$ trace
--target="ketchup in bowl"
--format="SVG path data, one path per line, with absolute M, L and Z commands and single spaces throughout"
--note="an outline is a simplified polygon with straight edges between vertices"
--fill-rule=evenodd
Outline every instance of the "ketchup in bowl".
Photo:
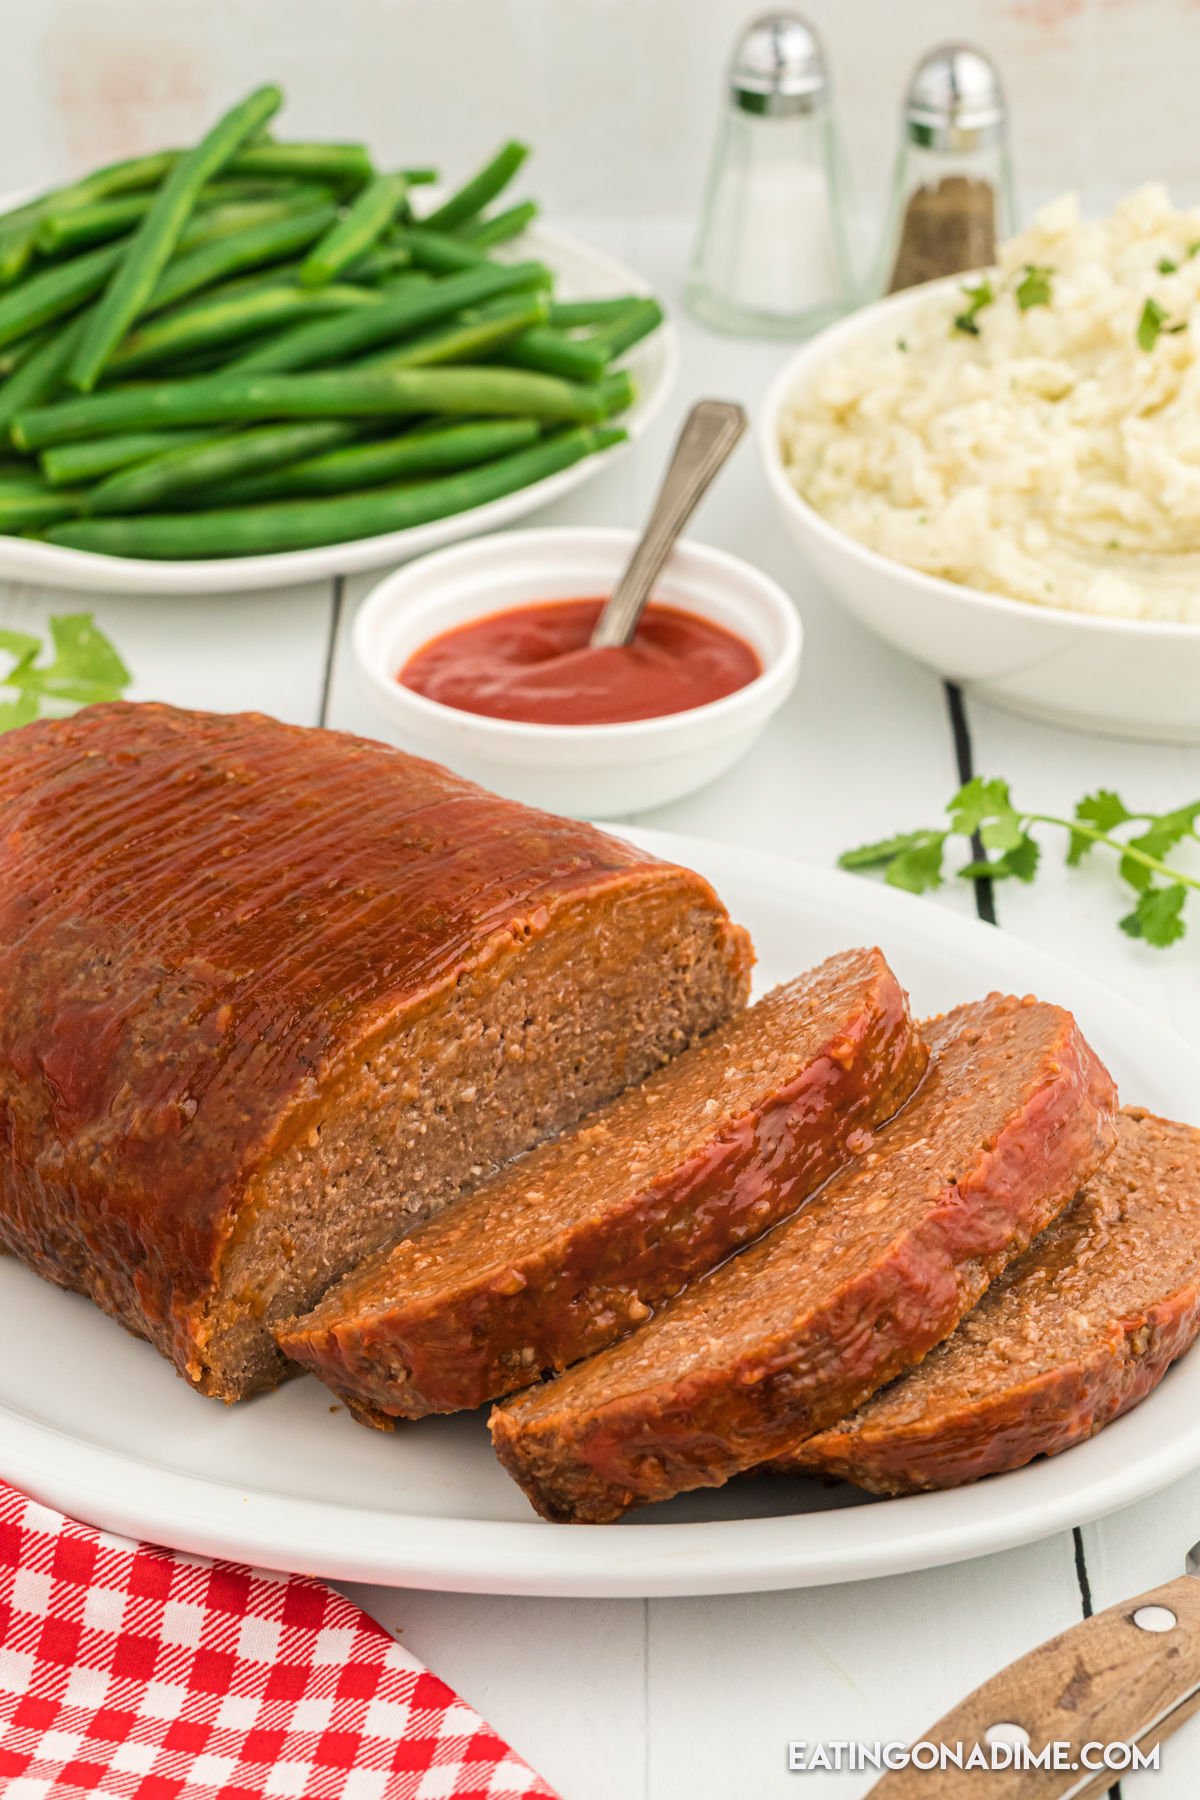
M 532 604 L 485 616 L 434 638 L 410 658 L 396 678 L 407 688 L 456 710 L 525 723 L 576 726 L 624 723 L 678 713 L 708 704 L 748 685 L 763 672 L 759 656 L 745 640 L 711 621 L 684 610 L 653 603 L 646 607 L 631 645 L 591 649 L 588 642 L 604 603 L 599 597 Z

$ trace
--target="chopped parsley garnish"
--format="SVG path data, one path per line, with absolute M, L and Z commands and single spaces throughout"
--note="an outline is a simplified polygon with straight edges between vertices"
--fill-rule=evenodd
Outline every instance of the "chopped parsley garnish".
M 967 300 L 966 306 L 953 320 L 953 329 L 974 336 L 980 335 L 977 316 L 982 310 L 994 302 L 996 296 L 990 280 L 985 278 L 972 286 L 963 286 L 962 291 Z
M 1160 335 L 1172 335 L 1185 331 L 1187 322 L 1183 320 L 1168 323 L 1169 315 L 1159 302 L 1152 297 L 1146 299 L 1137 327 L 1136 338 L 1139 347 L 1146 352 L 1153 350 Z
M 1177 272 L 1178 264 L 1169 257 L 1163 256 L 1158 261 L 1156 266 L 1159 273 L 1164 275 L 1168 275 Z
M 1026 264 L 1023 275 L 1015 290 L 1015 299 L 1020 310 L 1024 311 L 1036 306 L 1050 304 L 1052 297 L 1050 277 L 1054 270 L 1048 266 Z

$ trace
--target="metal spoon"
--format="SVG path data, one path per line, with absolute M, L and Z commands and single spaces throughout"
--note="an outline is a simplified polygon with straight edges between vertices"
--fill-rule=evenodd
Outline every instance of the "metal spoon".
M 747 419 L 744 409 L 735 402 L 707 399 L 695 403 L 684 423 L 647 526 L 594 629 L 590 643 L 595 648 L 625 645 L 632 640 L 652 587 L 675 542 L 694 509 L 746 429 Z

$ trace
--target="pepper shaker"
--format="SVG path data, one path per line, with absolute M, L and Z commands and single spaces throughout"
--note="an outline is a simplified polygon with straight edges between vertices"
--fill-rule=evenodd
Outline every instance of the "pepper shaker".
M 747 335 L 801 336 L 846 311 L 854 297 L 843 213 L 844 171 L 832 109 L 827 65 L 813 27 L 793 13 L 773 12 L 755 19 L 741 37 L 732 60 L 727 110 L 720 126 L 686 288 L 686 302 L 695 316 L 716 329 Z
M 955 41 L 934 48 L 918 64 L 906 92 L 888 222 L 882 242 L 877 288 L 892 292 L 940 277 L 991 266 L 998 246 L 1015 228 L 1013 182 L 1007 140 L 1007 109 L 998 72 L 982 51 Z

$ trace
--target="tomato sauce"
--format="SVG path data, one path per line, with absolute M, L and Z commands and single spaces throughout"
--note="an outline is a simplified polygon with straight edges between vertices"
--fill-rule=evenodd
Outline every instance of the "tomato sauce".
M 600 597 L 533 604 L 489 615 L 436 637 L 410 657 L 397 678 L 403 685 L 443 705 L 485 716 L 536 724 L 589 725 L 631 722 L 691 710 L 741 689 L 761 674 L 763 667 L 754 649 L 739 636 L 689 611 L 652 603 L 647 607 L 631 645 L 592 650 L 588 641 L 604 603 Z

